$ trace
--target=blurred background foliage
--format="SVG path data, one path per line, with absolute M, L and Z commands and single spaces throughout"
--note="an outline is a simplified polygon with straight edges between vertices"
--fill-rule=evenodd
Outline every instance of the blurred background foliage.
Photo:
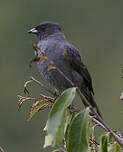
M 42 151 L 46 152 L 50 151 L 50 148 L 42 150 L 41 149 L 44 142 L 44 134 L 42 130 L 47 118 L 47 112 L 41 112 L 37 115 L 29 122 L 26 121 L 27 103 L 19 112 L 17 106 L 17 94 L 22 93 L 23 83 L 31 75 L 39 79 L 41 79 L 35 63 L 31 69 L 28 66 L 30 61 L 34 56 L 33 49 L 29 46 L 29 42 L 36 39 L 27 33 L 27 30 L 40 22 L 49 20 L 60 23 L 63 27 L 68 39 L 79 48 L 86 64 L 93 78 L 93 81 L 96 99 L 106 121 L 114 128 L 120 131 L 123 131 L 123 104 L 119 98 L 120 94 L 123 90 L 123 79 L 121 79 L 121 70 L 123 66 L 123 0 L 76 0 L 25 0 L 5 0 L 1 0 L 0 3 L 0 53 L 0 75 L 1 79 L 0 92 L 0 145 L 8 152 L 15 151 L 19 152 L 24 151 Z M 38 95 L 39 89 L 35 87 L 34 91 L 35 95 Z

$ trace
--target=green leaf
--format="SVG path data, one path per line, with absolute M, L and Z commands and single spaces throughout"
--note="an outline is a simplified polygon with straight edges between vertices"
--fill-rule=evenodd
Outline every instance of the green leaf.
M 67 108 L 72 102 L 75 97 L 76 92 L 76 88 L 70 88 L 66 90 L 65 90 L 56 100 L 51 109 L 45 129 L 46 130 L 48 135 L 45 138 L 45 142 L 44 147 L 50 146 L 51 145 L 53 146 L 61 144 L 63 141 L 65 131 L 64 130 L 66 127 L 65 126 L 67 118 L 67 112 L 66 110 Z M 50 140 L 49 138 L 50 136 Z
M 57 130 L 56 134 L 52 135 L 53 134 L 49 134 L 45 137 L 45 141 L 44 148 L 51 145 L 54 147 L 56 145 L 61 145 L 62 142 L 63 144 L 64 134 L 64 133 L 66 121 L 67 115 L 66 117 L 67 113 L 67 110 L 65 110 L 61 119 L 61 123 Z
M 110 134 L 111 133 L 107 133 L 103 135 L 102 134 L 100 141 L 99 152 L 123 152 L 123 151 L 118 143 L 113 140 Z
M 66 124 L 65 136 L 64 139 L 65 137 L 65 142 L 68 143 L 69 131 L 69 129 L 71 125 L 71 123 L 73 119 L 76 115 L 75 113 L 70 113 L 72 114 L 68 115 L 67 119 Z
M 51 103 L 42 98 L 38 98 L 40 99 L 36 99 L 38 100 L 30 107 L 28 116 L 28 120 L 29 120 L 40 110 L 42 110 L 46 108 L 46 107 L 50 107 L 51 105 Z
M 109 138 L 109 134 L 105 134 L 103 135 L 102 135 L 100 139 L 100 143 L 99 152 L 108 152 L 108 146 Z
M 108 152 L 123 152 L 123 151 L 118 143 L 115 142 L 111 144 L 108 146 Z
M 89 123 L 89 110 L 87 109 L 83 111 L 76 115 L 73 119 L 71 125 L 69 129 L 68 139 L 67 148 L 68 152 L 87 152 L 88 150 L 89 133 L 88 127 Z
M 61 121 L 61 125 L 59 126 L 55 137 L 53 142 L 53 146 L 57 145 L 61 145 L 59 144 L 63 143 L 64 136 L 64 132 L 66 123 L 67 118 L 66 120 L 67 116 L 67 110 L 65 110 L 62 117 Z

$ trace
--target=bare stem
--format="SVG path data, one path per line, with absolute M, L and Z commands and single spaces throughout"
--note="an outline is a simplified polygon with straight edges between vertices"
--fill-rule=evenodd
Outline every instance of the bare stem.
M 31 76 L 30 79 L 37 83 L 40 87 L 48 92 L 52 95 L 54 94 L 53 91 L 52 91 L 42 83 L 34 78 L 34 77 Z
M 78 88 L 78 92 L 83 103 L 83 100 L 86 104 L 87 102 L 87 106 L 88 104 L 91 109 L 92 112 L 94 112 L 92 113 L 96 115 L 96 118 L 93 118 L 92 116 L 93 121 L 106 131 L 110 132 L 110 133 L 121 146 L 123 149 L 123 137 L 121 136 L 120 136 L 113 131 L 105 122 L 96 111 L 87 100 L 84 96 Z
M 29 94 L 28 90 L 27 89 L 27 85 L 32 82 L 35 82 L 37 84 L 43 89 L 48 92 L 52 95 L 54 95 L 54 92 L 52 91 L 47 87 L 45 86 L 47 85 L 45 85 L 41 82 L 37 80 L 33 77 L 31 75 L 30 80 L 26 81 L 24 85 L 24 91 L 28 93 Z
M 18 95 L 16 96 L 19 98 L 18 102 L 19 100 L 18 105 L 19 110 L 20 108 L 24 102 L 28 100 L 32 100 L 35 101 L 36 99 L 37 98 L 30 97 L 26 97 Z

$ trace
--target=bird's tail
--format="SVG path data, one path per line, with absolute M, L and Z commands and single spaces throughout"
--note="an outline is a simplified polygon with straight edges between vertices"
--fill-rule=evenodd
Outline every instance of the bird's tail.
M 88 90 L 87 90 L 83 89 L 85 90 L 81 89 L 82 94 L 84 95 L 87 100 L 96 111 L 101 118 L 102 118 L 102 116 L 98 107 L 90 91 Z M 86 106 L 84 107 L 88 107 L 88 104 L 85 102 L 82 103 Z M 93 113 L 92 114 L 93 116 Z

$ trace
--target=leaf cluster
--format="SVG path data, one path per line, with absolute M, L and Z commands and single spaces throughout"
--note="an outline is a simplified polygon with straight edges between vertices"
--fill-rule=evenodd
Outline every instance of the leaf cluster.
M 100 136 L 100 141 L 97 142 L 95 139 L 95 124 L 93 124 L 92 120 L 89 114 L 90 112 L 89 108 L 87 108 L 82 111 L 76 112 L 77 111 L 72 111 L 71 108 L 70 108 L 76 95 L 76 88 L 74 87 L 66 90 L 59 96 L 56 98 L 51 98 L 46 96 L 42 96 L 39 98 L 32 98 L 33 101 L 35 101 L 31 107 L 29 111 L 29 119 L 31 119 L 38 111 L 46 108 L 50 108 L 48 119 L 45 126 L 44 130 L 46 133 L 44 145 L 44 149 L 48 146 L 57 147 L 55 146 L 63 147 L 58 149 L 54 150 L 54 152 L 123 152 L 122 148 L 120 146 L 117 142 L 113 140 L 110 134 L 111 133 L 105 133 Z M 25 97 L 20 97 L 20 102 L 22 105 L 22 99 L 26 100 Z M 27 96 L 27 101 L 28 100 L 30 99 Z

